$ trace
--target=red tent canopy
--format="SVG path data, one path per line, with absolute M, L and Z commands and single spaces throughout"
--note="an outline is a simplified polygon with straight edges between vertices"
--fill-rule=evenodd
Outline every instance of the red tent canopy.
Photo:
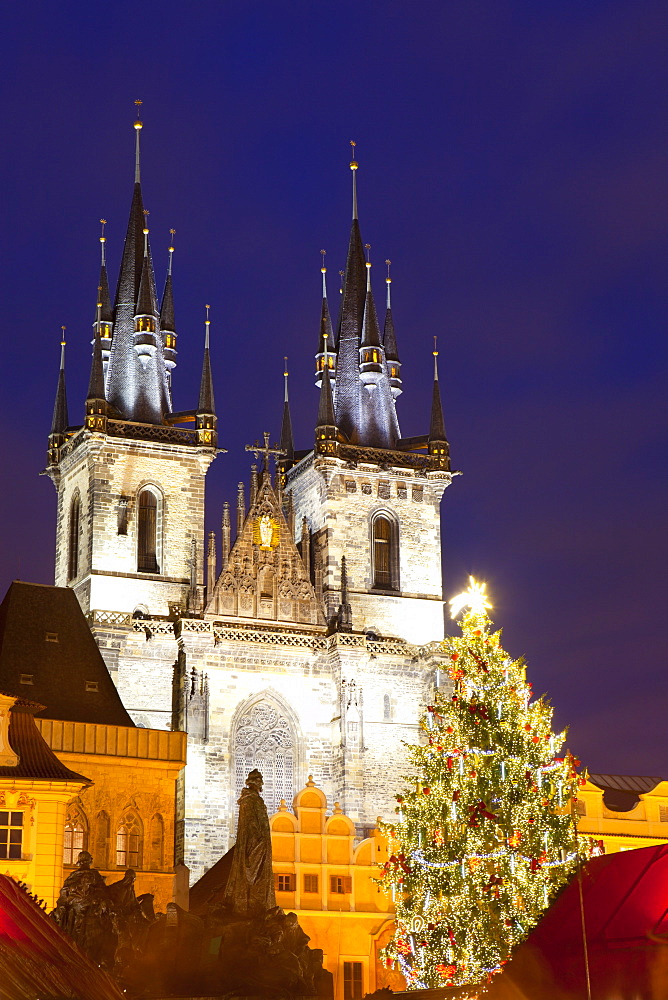
M 668 1000 L 668 844 L 596 857 L 586 864 L 582 871 L 582 893 L 588 951 L 592 1000 Z M 491 986 L 487 996 L 491 1000 L 585 1000 L 587 996 L 579 886 L 576 877 L 561 894 Z
M 123 995 L 110 977 L 90 961 L 30 896 L 27 892 L 9 877 L 0 875 L 0 997 L 4 1000 L 35 1000 L 46 997 L 51 999 L 78 997 L 87 1000 L 123 1000 Z

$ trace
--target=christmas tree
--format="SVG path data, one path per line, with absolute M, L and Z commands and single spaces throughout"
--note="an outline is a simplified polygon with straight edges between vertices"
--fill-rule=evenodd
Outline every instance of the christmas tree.
M 397 962 L 410 988 L 478 984 L 490 979 L 537 921 L 559 888 L 572 877 L 581 858 L 592 853 L 591 843 L 578 838 L 572 813 L 578 780 L 574 756 L 556 757 L 566 734 L 551 731 L 552 708 L 542 699 L 533 700 L 522 660 L 511 661 L 500 645 L 500 632 L 491 633 L 485 587 L 471 579 L 469 590 L 451 602 L 454 617 L 462 611 L 461 636 L 446 639 L 444 646 L 452 689 L 437 690 L 420 723 L 422 742 L 409 748 L 413 774 L 405 778 L 410 788 L 397 798 L 397 821 L 384 826 L 389 842 L 389 857 L 379 883 L 391 894 L 396 906 L 396 934 L 383 953 L 388 966 Z

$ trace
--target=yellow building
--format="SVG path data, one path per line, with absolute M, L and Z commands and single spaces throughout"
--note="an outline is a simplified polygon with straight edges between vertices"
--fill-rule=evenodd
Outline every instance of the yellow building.
M 602 840 L 606 854 L 661 844 L 668 843 L 668 781 L 656 777 L 590 774 L 585 785 L 579 789 L 577 806 L 579 832 Z
M 26 884 L 31 892 L 44 901 L 48 909 L 53 907 L 62 884 L 64 837 L 67 805 L 73 796 L 83 794 L 89 783 L 88 778 L 68 768 L 53 754 L 40 735 L 33 716 L 42 706 L 0 692 L 0 873 Z
M 74 868 L 79 850 L 88 850 L 93 857 L 93 864 L 109 882 L 116 881 L 128 867 L 136 871 L 135 890 L 137 894 L 153 893 L 155 910 L 164 912 L 167 904 L 175 898 L 175 817 L 177 776 L 185 764 L 186 733 L 108 725 L 38 719 L 37 724 L 46 742 L 67 767 L 85 772 L 92 784 L 69 796 L 64 824 L 63 854 L 64 878 Z

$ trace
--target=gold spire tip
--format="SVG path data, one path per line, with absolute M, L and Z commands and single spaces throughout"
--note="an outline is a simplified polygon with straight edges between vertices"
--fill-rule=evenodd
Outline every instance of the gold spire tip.
M 139 130 L 143 128 L 143 124 L 139 118 L 140 108 L 143 103 L 140 99 L 136 99 L 134 103 L 137 108 L 137 118 L 134 124 L 134 129 Z
M 438 353 L 437 346 L 437 336 L 433 336 L 434 344 L 434 349 L 432 353 L 434 357 L 437 357 L 439 352 Z
M 65 334 L 66 326 L 62 324 L 61 329 L 61 343 L 60 341 L 61 347 L 67 346 L 66 345 Z
M 209 314 L 210 308 L 211 308 L 209 303 L 205 305 L 206 313 L 205 325 L 209 326 L 210 324 Z
M 353 158 L 350 163 L 350 169 L 354 171 L 358 169 L 358 163 L 355 158 L 355 148 L 357 144 L 354 140 L 350 140 L 350 144 L 352 148 L 352 152 Z
M 322 260 L 321 273 L 325 274 L 327 269 L 325 265 L 325 260 L 327 251 L 325 249 L 321 249 L 320 253 L 322 256 Z

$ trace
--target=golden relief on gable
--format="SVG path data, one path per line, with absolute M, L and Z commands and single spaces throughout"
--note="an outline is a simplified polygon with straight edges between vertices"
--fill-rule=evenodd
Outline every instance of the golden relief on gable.
M 265 513 L 254 519 L 253 525 L 253 543 L 259 546 L 260 550 L 272 550 L 278 547 L 280 538 L 280 532 L 278 520 Z

